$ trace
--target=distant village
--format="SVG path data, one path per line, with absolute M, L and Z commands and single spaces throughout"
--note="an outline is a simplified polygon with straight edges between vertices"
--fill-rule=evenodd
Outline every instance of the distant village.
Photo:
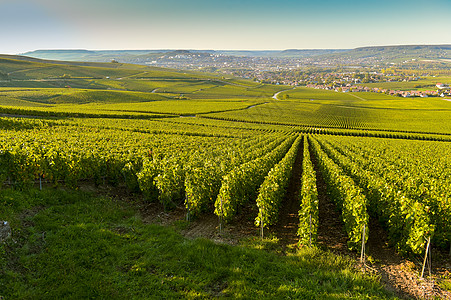
M 393 96 L 406 97 L 444 97 L 451 96 L 451 90 L 449 84 L 439 82 L 434 86 L 429 86 L 426 88 L 417 83 L 414 90 L 400 90 L 385 88 L 364 86 L 367 83 L 374 85 L 378 83 L 389 82 L 414 82 L 423 78 L 419 76 L 409 76 L 384 72 L 345 72 L 343 73 L 316 73 L 302 77 L 297 80 L 289 80 L 285 79 L 280 81 L 274 80 L 271 83 L 295 86 L 305 86 L 311 88 L 329 90 L 339 92 L 367 92 L 382 93 Z M 428 75 L 424 75 L 426 78 Z
M 230 56 L 221 54 L 193 53 L 186 51 L 182 53 L 168 53 L 152 61 L 144 62 L 149 65 L 182 69 L 192 69 L 209 72 L 215 72 L 249 79 L 256 82 L 295 86 L 305 86 L 318 89 L 331 90 L 338 92 L 367 92 L 384 93 L 388 95 L 403 97 L 446 97 L 451 96 L 449 84 L 437 82 L 435 86 L 431 85 L 409 84 L 415 88 L 411 90 L 400 90 L 377 87 L 377 83 L 398 82 L 415 82 L 425 78 L 430 78 L 431 74 L 423 73 L 416 75 L 395 71 L 399 67 L 392 64 L 381 66 L 372 61 L 357 59 L 345 59 L 337 60 L 332 58 L 319 60 L 313 57 L 297 58 L 254 57 L 238 56 Z M 409 63 L 409 60 L 401 63 Z M 367 65 L 373 63 L 372 67 Z
M 436 86 L 439 90 L 432 90 L 420 91 L 416 90 L 406 91 L 377 88 L 377 87 L 372 88 L 364 86 L 347 84 L 344 86 L 332 86 L 326 85 L 310 84 L 306 85 L 306 87 L 318 89 L 331 90 L 338 92 L 369 92 L 382 93 L 393 96 L 406 97 L 442 97 L 451 96 L 450 86 L 442 83 L 437 83 Z

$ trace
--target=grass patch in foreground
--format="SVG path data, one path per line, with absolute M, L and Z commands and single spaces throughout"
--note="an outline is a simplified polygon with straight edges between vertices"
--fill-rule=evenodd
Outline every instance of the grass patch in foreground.
M 158 299 L 179 298 L 211 298 L 219 296 L 250 299 L 276 298 L 321 299 L 380 299 L 390 298 L 375 278 L 365 276 L 353 270 L 348 260 L 319 250 L 306 249 L 294 255 L 282 256 L 250 245 L 241 247 L 217 244 L 204 239 L 190 240 L 183 237 L 172 228 L 143 224 L 136 215 L 136 211 L 128 204 L 78 191 L 47 190 L 42 192 L 34 190 L 23 192 L 8 190 L 0 190 L 0 220 L 10 220 L 13 230 L 13 239 L 0 246 L 0 295 L 6 299 L 81 298 L 127 299 L 132 298 Z

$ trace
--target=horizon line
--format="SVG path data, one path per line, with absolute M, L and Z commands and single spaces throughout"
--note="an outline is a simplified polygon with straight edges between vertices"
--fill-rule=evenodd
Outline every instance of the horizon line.
M 164 47 L 160 48 L 130 48 L 126 49 L 124 48 L 120 49 L 108 48 L 99 49 L 79 48 L 44 48 L 29 50 L 24 53 L 35 51 L 144 51 L 167 50 L 171 50 L 175 51 L 179 50 L 212 51 L 276 51 L 299 50 L 349 50 L 362 48 L 383 47 L 389 47 L 412 46 L 451 46 L 451 42 L 450 44 L 393 44 L 371 45 L 362 46 L 350 48 L 296 48 L 274 49 L 246 49 L 240 48 L 236 49 L 202 48 L 183 48 L 179 47 L 175 48 L 168 48 Z

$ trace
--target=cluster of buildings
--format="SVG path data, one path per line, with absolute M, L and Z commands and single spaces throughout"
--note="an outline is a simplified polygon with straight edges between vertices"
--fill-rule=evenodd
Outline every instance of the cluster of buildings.
M 319 89 L 330 90 L 338 92 L 367 92 L 382 93 L 393 96 L 406 97 L 442 97 L 451 96 L 451 91 L 449 85 L 437 83 L 438 90 L 430 90 L 422 91 L 416 90 L 406 91 L 386 89 L 378 88 L 376 87 L 372 88 L 364 86 L 347 84 L 342 86 L 325 85 L 317 84 L 309 84 L 305 86 L 312 88 Z

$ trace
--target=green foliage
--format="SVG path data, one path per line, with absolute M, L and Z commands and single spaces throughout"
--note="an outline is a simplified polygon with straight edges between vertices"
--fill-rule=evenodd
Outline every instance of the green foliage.
M 154 178 L 154 183 L 159 192 L 159 199 L 162 204 L 163 202 L 164 208 L 174 206 L 174 201 L 180 200 L 184 198 L 184 193 L 185 173 L 184 168 L 182 162 L 183 156 L 170 156 L 162 159 L 158 161 L 158 167 L 159 171 Z
M 240 145 L 241 151 L 237 153 L 227 151 L 221 155 L 214 155 L 214 153 L 209 153 L 203 157 L 197 153 L 191 156 L 185 174 L 185 192 L 187 197 L 186 202 L 186 207 L 192 215 L 199 215 L 202 211 L 206 211 L 215 201 L 218 196 L 221 186 L 222 178 L 235 167 L 245 162 L 248 162 L 267 154 L 283 141 L 284 137 L 277 136 L 273 141 L 274 136 L 262 136 L 259 138 L 250 140 L 249 142 Z
M 302 245 L 309 245 L 310 243 L 315 246 L 317 239 L 317 232 L 319 220 L 319 208 L 318 193 L 316 183 L 316 172 L 314 171 L 309 152 L 309 142 L 307 136 L 304 140 L 302 171 L 302 184 L 300 196 L 299 224 L 297 232 L 299 239 L 299 243 Z
M 298 136 L 282 160 L 273 167 L 265 178 L 259 189 L 259 193 L 256 201 L 259 212 L 255 220 L 256 226 L 267 227 L 276 224 L 279 214 L 279 209 L 285 196 L 294 163 L 302 140 L 302 136 Z
M 204 161 L 201 165 L 192 167 L 186 172 L 185 181 L 185 190 L 187 199 L 185 203 L 189 212 L 196 216 L 207 209 L 209 205 L 213 203 L 219 192 L 222 174 L 219 162 L 211 159 Z
M 449 178 L 437 174 L 448 174 L 447 167 L 430 159 L 437 156 L 431 153 L 436 152 L 441 154 L 449 152 L 445 144 L 429 144 L 432 142 L 409 142 L 399 141 L 395 143 L 386 141 L 370 140 L 361 141 L 356 138 L 348 138 L 347 142 L 329 138 L 338 151 L 322 142 L 326 150 L 364 190 L 370 204 L 369 209 L 386 224 L 391 242 L 402 252 L 422 253 L 425 248 L 427 238 L 433 235 L 433 241 L 445 248 L 449 241 L 449 223 L 450 218 L 449 201 L 443 197 L 448 193 L 449 187 L 446 183 Z M 425 157 L 429 157 L 430 164 L 424 165 Z M 401 163 L 407 159 L 411 161 L 410 165 Z M 425 186 L 431 187 L 427 190 Z
M 215 214 L 228 221 L 235 215 L 241 206 L 251 201 L 255 200 L 258 194 L 258 188 L 263 182 L 266 175 L 276 163 L 282 159 L 294 141 L 296 137 L 288 137 L 275 149 L 263 156 L 251 161 L 245 163 L 234 168 L 231 172 L 224 176 L 218 196 L 215 203 Z
M 207 116 L 216 118 L 253 123 L 294 125 L 311 128 L 317 127 L 342 129 L 346 132 L 354 134 L 363 134 L 369 131 L 378 130 L 382 133 L 389 132 L 432 133 L 447 134 L 451 133 L 451 125 L 447 120 L 451 119 L 451 102 L 436 98 L 400 98 L 378 93 L 339 93 L 332 91 L 298 87 L 294 89 L 283 93 L 289 95 L 291 99 L 282 101 L 269 101 L 265 104 L 247 110 L 213 113 Z
M 143 167 L 136 175 L 140 190 L 141 190 L 146 198 L 151 201 L 158 197 L 158 191 L 155 185 L 154 179 L 158 173 L 158 167 L 156 161 L 153 159 L 145 159 L 143 163 Z

